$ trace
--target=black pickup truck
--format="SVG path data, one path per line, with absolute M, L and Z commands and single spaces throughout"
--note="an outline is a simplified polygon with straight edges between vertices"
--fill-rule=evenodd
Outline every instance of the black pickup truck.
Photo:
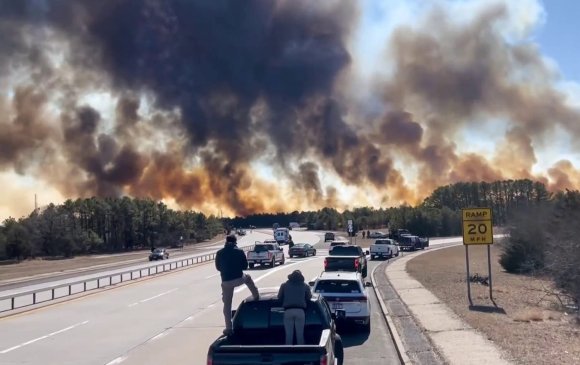
M 342 246 L 336 246 L 329 252 L 329 256 L 326 257 L 324 261 L 324 271 L 356 271 L 362 274 L 363 278 L 367 277 L 368 270 L 366 254 L 368 256 L 369 251 L 364 252 L 360 246 L 350 245 L 346 245 Z
M 208 349 L 207 364 L 216 365 L 253 365 L 257 364 L 296 365 L 342 365 L 344 356 L 342 340 L 336 331 L 335 318 L 345 318 L 345 311 L 340 311 L 333 314 L 322 296 L 314 293 L 306 308 L 304 337 L 305 335 L 305 345 L 285 345 L 285 333 L 283 321 L 284 310 L 277 296 L 277 292 L 261 292 L 259 301 L 249 297 L 240 304 L 237 310 L 233 312 L 233 334 L 228 336 L 220 336 Z
M 429 238 L 424 238 L 412 235 L 402 235 L 397 241 L 399 248 L 403 251 L 414 251 L 419 249 L 423 250 L 427 247 L 429 247 Z

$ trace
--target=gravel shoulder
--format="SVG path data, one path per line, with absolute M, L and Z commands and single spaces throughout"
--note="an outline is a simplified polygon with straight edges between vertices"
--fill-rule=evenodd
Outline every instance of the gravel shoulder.
M 546 295 L 546 290 L 552 289 L 552 283 L 545 279 L 521 275 L 515 275 L 504 272 L 498 262 L 502 249 L 495 244 L 492 248 L 492 266 L 493 294 L 495 302 L 501 310 L 493 312 L 485 311 L 494 306 L 489 297 L 489 287 L 473 282 L 471 286 L 473 303 L 476 308 L 470 310 L 468 306 L 465 267 L 465 250 L 462 245 L 435 251 L 410 260 L 407 265 L 407 272 L 445 303 L 468 324 L 483 333 L 492 341 L 510 355 L 513 362 L 520 364 L 556 364 L 565 365 L 580 364 L 580 324 L 576 324 L 573 316 L 557 310 L 557 298 Z M 469 251 L 470 257 L 470 270 L 472 275 L 487 276 L 487 252 L 485 247 L 471 247 Z

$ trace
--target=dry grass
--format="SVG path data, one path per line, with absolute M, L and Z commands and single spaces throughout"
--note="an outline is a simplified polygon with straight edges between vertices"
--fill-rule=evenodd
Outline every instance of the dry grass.
M 469 309 L 467 295 L 464 247 L 458 246 L 429 253 L 410 260 L 407 267 L 411 275 L 447 304 L 470 325 L 476 328 L 509 354 L 516 363 L 530 365 L 543 364 L 580 365 L 580 327 L 575 321 L 575 316 L 556 310 L 559 306 L 558 300 L 553 296 L 545 295 L 554 288 L 548 279 L 505 273 L 498 263 L 500 249 L 496 246 L 492 248 L 492 266 L 493 294 L 495 302 L 506 313 L 489 313 Z M 471 274 L 487 275 L 487 256 L 485 247 L 471 247 L 469 251 Z M 489 287 L 478 284 L 471 284 L 474 305 L 492 307 L 493 303 L 489 298 Z

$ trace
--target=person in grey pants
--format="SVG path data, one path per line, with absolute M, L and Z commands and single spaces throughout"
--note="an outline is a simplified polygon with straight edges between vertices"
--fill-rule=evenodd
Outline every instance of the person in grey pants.
M 288 276 L 288 280 L 281 285 L 278 294 L 278 298 L 281 302 L 284 309 L 284 322 L 286 341 L 286 345 L 293 345 L 294 331 L 296 332 L 296 341 L 298 345 L 304 345 L 305 312 L 307 308 L 307 303 L 313 295 L 300 270 L 295 270 Z
M 234 291 L 235 288 L 244 284 L 249 288 L 255 300 L 259 299 L 259 292 L 250 275 L 243 273 L 248 267 L 246 256 L 243 250 L 237 248 L 237 240 L 235 235 L 231 235 L 226 238 L 225 246 L 217 252 L 215 260 L 216 269 L 220 272 L 222 282 L 221 284 L 222 290 L 223 312 L 226 326 L 224 332 L 225 335 L 230 335 L 232 332 L 232 320 L 231 309 Z

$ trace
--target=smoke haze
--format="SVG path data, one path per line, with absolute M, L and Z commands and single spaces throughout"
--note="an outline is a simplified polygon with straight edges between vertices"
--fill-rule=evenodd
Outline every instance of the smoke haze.
M 390 75 L 379 74 L 362 85 L 379 99 L 372 112 L 366 103 L 352 96 L 352 86 L 361 84 L 352 43 L 362 17 L 357 1 L 174 1 L 125 0 L 81 1 L 0 0 L 0 171 L 34 178 L 59 191 L 65 197 L 132 195 L 170 201 L 179 206 L 215 213 L 217 208 L 235 214 L 315 208 L 330 205 L 340 208 L 359 204 L 390 205 L 419 202 L 438 186 L 459 181 L 489 181 L 506 178 L 539 178 L 553 189 L 579 187 L 580 173 L 570 160 L 557 160 L 544 172 L 535 171 L 540 146 L 559 132 L 580 140 L 580 111 L 567 104 L 567 95 L 556 87 L 558 76 L 546 63 L 535 45 L 524 39 L 507 40 L 501 25 L 517 21 L 502 0 L 473 8 L 475 16 L 460 22 L 442 5 L 430 7 L 411 24 L 397 26 L 382 46 L 382 59 L 393 67 Z M 493 151 L 480 152 L 465 149 L 464 133 L 495 123 L 502 127 L 495 130 Z M 578 145 L 572 144 L 570 153 L 578 153 Z

